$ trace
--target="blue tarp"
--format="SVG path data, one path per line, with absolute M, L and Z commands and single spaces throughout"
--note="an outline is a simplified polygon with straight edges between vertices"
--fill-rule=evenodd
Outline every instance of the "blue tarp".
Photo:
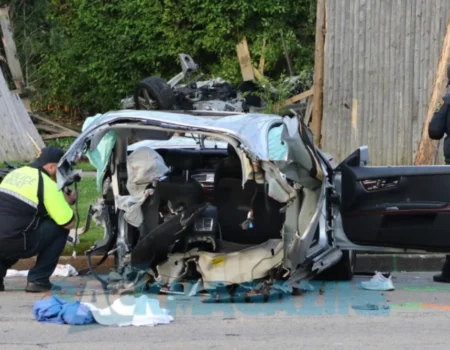
M 89 308 L 78 301 L 70 302 L 64 300 L 56 296 L 53 296 L 48 299 L 35 302 L 33 309 L 33 315 L 37 321 L 41 322 L 61 324 L 82 325 L 96 323 L 92 313 Z

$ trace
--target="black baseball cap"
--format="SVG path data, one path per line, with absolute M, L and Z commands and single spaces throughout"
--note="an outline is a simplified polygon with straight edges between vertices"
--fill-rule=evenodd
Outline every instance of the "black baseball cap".
M 30 166 L 38 168 L 40 168 L 50 163 L 59 163 L 59 162 L 65 153 L 63 150 L 58 147 L 53 146 L 49 146 L 43 148 L 38 158 L 30 164 Z

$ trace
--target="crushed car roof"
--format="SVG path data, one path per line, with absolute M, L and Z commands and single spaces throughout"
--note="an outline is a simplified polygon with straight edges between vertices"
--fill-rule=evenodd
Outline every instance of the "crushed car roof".
M 265 160 L 269 160 L 268 153 L 267 136 L 271 127 L 282 123 L 282 117 L 275 115 L 251 113 L 247 114 L 227 115 L 219 118 L 215 114 L 200 116 L 182 113 L 142 110 L 122 110 L 120 111 L 111 111 L 99 117 L 81 134 L 70 148 L 68 152 L 75 151 L 84 141 L 95 133 L 95 130 L 103 126 L 124 123 L 142 123 L 166 128 L 204 132 L 227 134 L 237 139 L 252 153 L 260 159 Z

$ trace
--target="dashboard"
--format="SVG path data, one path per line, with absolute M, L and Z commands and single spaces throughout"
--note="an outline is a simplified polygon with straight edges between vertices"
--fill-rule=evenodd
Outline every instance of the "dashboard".
M 190 177 L 196 180 L 200 183 L 204 190 L 205 197 L 205 201 L 211 202 L 214 198 L 214 182 L 215 172 L 207 171 L 203 172 L 199 172 L 192 175 Z
M 178 148 L 173 147 L 169 148 L 157 147 L 153 149 L 160 154 L 166 162 L 168 162 L 167 155 L 174 151 L 177 155 L 177 158 L 190 157 L 195 158 L 195 164 L 194 169 L 190 170 L 190 178 L 197 180 L 203 187 L 206 201 L 212 201 L 214 197 L 214 180 L 216 168 L 220 161 L 228 156 L 228 149 L 220 148 L 192 149 L 192 147 L 186 148 L 182 147 Z M 128 154 L 132 153 L 132 149 L 128 149 Z

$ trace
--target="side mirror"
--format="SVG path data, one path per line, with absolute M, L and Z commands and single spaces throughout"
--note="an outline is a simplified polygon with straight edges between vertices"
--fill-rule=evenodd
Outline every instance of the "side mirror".
M 344 165 L 356 167 L 357 166 L 366 166 L 370 163 L 370 159 L 368 147 L 366 146 L 362 146 L 359 148 L 344 160 L 340 165 Z
M 362 146 L 359 148 L 360 156 L 360 166 L 367 166 L 370 162 L 370 157 L 369 153 L 368 146 Z

